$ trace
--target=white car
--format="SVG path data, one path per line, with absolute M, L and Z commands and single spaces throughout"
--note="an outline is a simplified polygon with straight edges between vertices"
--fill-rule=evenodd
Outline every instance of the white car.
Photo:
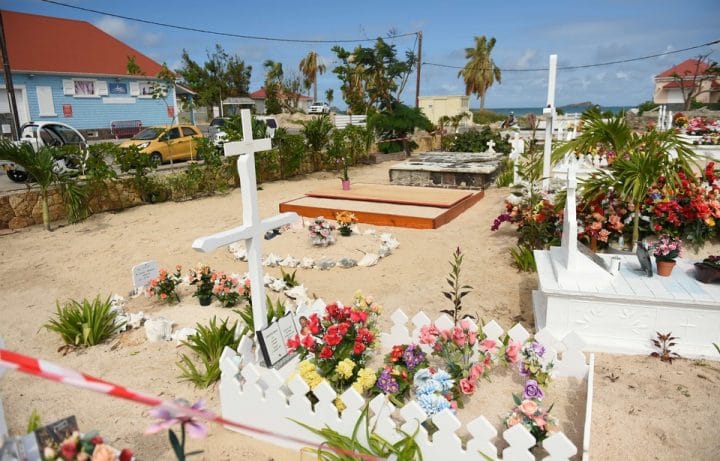
M 330 113 L 330 108 L 328 104 L 329 103 L 323 102 L 313 102 L 308 109 L 308 113 L 311 114 L 326 114 Z
M 227 140 L 227 136 L 222 127 L 229 118 L 219 118 L 219 117 L 212 120 L 209 127 L 209 137 L 213 142 L 216 147 L 222 147 Z M 278 125 L 276 119 L 272 116 L 255 116 L 253 117 L 266 123 L 266 136 L 273 139 Z
M 58 122 L 30 122 L 23 125 L 20 130 L 21 135 L 20 140 L 16 143 L 26 143 L 31 145 L 36 152 L 41 148 L 46 146 L 50 147 L 77 146 L 86 157 L 87 153 L 87 144 L 85 139 L 79 131 L 72 127 L 66 124 Z M 0 164 L 4 169 L 8 177 L 15 182 L 24 182 L 32 179 L 22 166 L 8 161 L 2 161 Z M 69 158 L 64 157 L 60 157 L 55 160 L 55 170 L 59 172 L 64 172 L 75 171 L 77 166 L 72 163 Z M 86 161 L 81 158 L 81 162 Z

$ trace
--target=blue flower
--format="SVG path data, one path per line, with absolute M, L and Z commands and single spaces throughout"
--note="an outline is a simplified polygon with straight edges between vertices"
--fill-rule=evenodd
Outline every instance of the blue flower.
M 436 381 L 431 379 L 416 387 L 416 395 L 424 395 L 433 394 L 437 391 L 442 390 L 442 386 Z
M 442 370 L 437 370 L 435 374 L 434 373 L 433 378 L 439 385 L 441 391 L 445 392 L 451 389 L 454 385 L 454 381 L 451 377 L 446 371 Z
M 420 386 L 432 378 L 432 374 L 428 368 L 424 368 L 419 370 L 418 370 L 414 377 L 414 382 L 413 380 L 414 385 L 418 387 Z
M 427 395 L 421 395 L 417 397 L 418 404 L 429 417 L 447 408 L 447 409 L 451 408 L 450 403 L 446 399 L 441 396 L 434 394 Z

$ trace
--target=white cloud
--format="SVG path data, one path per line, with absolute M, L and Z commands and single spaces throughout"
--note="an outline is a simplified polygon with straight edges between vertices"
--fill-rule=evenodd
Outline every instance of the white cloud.
M 94 25 L 105 32 L 122 41 L 128 43 L 134 40 L 138 40 L 143 46 L 154 47 L 161 44 L 162 40 L 162 34 L 154 32 L 140 32 L 143 30 L 138 25 L 129 23 L 128 21 L 118 18 L 107 16 L 102 16 Z
M 629 78 L 629 74 L 626 72 L 619 71 L 615 73 L 616 78 L 620 80 L 628 80 Z
M 537 50 L 531 49 L 526 49 L 521 57 L 516 60 L 515 66 L 519 68 L 527 68 L 537 55 Z

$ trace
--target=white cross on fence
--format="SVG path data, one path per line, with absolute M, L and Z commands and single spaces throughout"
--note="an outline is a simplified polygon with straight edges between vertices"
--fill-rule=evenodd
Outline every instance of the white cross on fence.
M 225 157 L 238 156 L 237 165 L 240 181 L 242 200 L 243 223 L 241 226 L 197 239 L 193 242 L 192 247 L 199 251 L 208 252 L 237 241 L 245 240 L 251 285 L 252 304 L 255 332 L 264 329 L 267 325 L 266 311 L 267 311 L 262 264 L 262 242 L 267 231 L 289 224 L 298 220 L 298 215 L 293 212 L 287 212 L 262 220 L 260 218 L 258 205 L 254 153 L 271 149 L 271 142 L 269 138 L 254 140 L 252 136 L 252 128 L 250 111 L 244 108 L 241 112 L 243 135 L 243 140 L 224 144 L 224 153 Z

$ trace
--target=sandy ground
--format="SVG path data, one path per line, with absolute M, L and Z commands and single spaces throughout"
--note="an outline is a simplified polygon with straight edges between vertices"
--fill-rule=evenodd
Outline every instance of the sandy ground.
M 72 368 L 166 398 L 206 399 L 210 408 L 219 412 L 218 388 L 200 390 L 178 380 L 177 361 L 183 350 L 172 343 L 145 343 L 143 330 L 126 333 L 106 344 L 63 356 L 57 352 L 60 338 L 41 327 L 54 314 L 56 301 L 117 293 L 125 295 L 131 287 L 130 267 L 153 258 L 166 268 L 179 263 L 187 268 L 201 261 L 224 272 L 245 272 L 248 264 L 235 261 L 226 250 L 203 255 L 192 251 L 191 242 L 197 237 L 239 225 L 241 213 L 239 189 L 228 195 L 181 203 L 165 203 L 94 216 L 85 222 L 47 232 L 38 227 L 0 237 L 2 296 L 0 300 L 0 334 L 9 349 L 50 360 Z M 311 293 L 326 300 L 349 300 L 357 288 L 375 296 L 389 312 L 398 307 L 411 315 L 422 309 L 433 317 L 449 304 L 442 296 L 452 251 L 459 245 L 464 253 L 463 281 L 475 289 L 465 300 L 466 310 L 485 320 L 496 319 L 506 330 L 518 321 L 532 329 L 531 290 L 537 286 L 536 275 L 519 273 L 512 267 L 508 249 L 515 241 L 514 231 L 508 226 L 493 234 L 489 229 L 508 191 L 489 189 L 481 202 L 437 231 L 376 227 L 377 232 L 391 232 L 400 242 L 400 248 L 373 268 L 334 269 L 329 271 L 298 270 L 297 277 Z M 597 354 L 590 454 L 596 459 L 716 459 L 720 446 L 720 430 L 714 419 L 720 411 L 720 363 L 677 360 L 670 365 L 652 358 Z M 141 459 L 173 459 L 165 435 L 143 436 L 141 431 L 151 421 L 143 407 L 8 371 L 0 381 L 0 390 L 12 433 L 22 432 L 33 409 L 38 410 L 45 424 L 75 413 L 82 430 L 98 429 L 117 447 L 133 447 Z M 189 449 L 204 449 L 203 459 L 301 459 L 300 454 L 268 445 L 214 426 L 208 439 L 189 442 Z M 459 417 L 467 421 L 482 413 L 495 423 L 512 405 L 511 395 L 521 385 L 513 375 L 499 373 L 491 383 L 481 385 L 481 392 Z M 336 183 L 336 174 L 324 173 L 301 179 L 263 184 L 259 195 L 261 215 L 275 214 L 279 202 L 302 196 L 305 191 Z M 563 429 L 579 446 L 582 436 L 584 383 L 558 382 L 551 392 Z M 129 302 L 128 308 L 173 319 L 180 326 L 192 326 L 215 315 L 236 318 L 235 314 L 215 306 L 201 310 L 185 290 L 185 304 L 167 308 L 141 298 Z M 304 239 L 281 236 L 264 243 L 266 252 L 303 257 L 313 251 Z M 355 182 L 387 183 L 387 163 L 350 171 Z M 350 249 L 361 241 L 339 241 Z M 278 277 L 278 267 L 267 271 Z

